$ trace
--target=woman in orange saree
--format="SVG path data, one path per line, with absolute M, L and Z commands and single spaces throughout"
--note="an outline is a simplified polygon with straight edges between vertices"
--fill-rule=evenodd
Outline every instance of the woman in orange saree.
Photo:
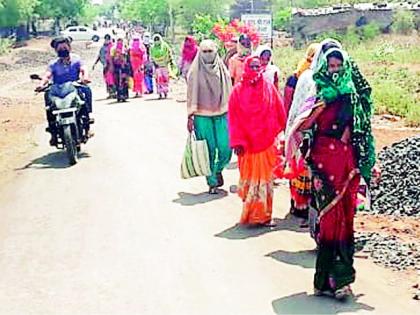
M 240 179 L 238 193 L 243 202 L 243 210 L 240 223 L 252 225 L 270 225 L 272 216 L 273 192 L 273 172 L 277 159 L 274 145 L 276 137 L 285 128 L 286 116 L 282 99 L 274 85 L 263 79 L 259 57 L 248 57 L 245 62 L 245 67 L 241 82 L 235 86 L 230 98 L 228 115 L 230 144 L 238 156 Z

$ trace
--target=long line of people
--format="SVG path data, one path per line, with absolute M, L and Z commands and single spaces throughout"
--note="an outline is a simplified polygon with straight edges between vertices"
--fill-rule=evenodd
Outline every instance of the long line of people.
M 165 42 L 161 35 L 155 34 L 152 39 L 150 33 L 147 32 L 142 35 L 138 34 L 133 34 L 129 44 L 124 38 L 118 38 L 115 42 L 109 34 L 104 37 L 104 43 L 99 52 L 97 59 L 94 64 L 93 69 L 100 61 L 103 66 L 103 71 L 104 79 L 107 88 L 108 98 L 115 98 L 119 101 L 125 102 L 129 97 L 129 91 L 131 88 L 136 97 L 141 97 L 145 94 L 152 94 L 154 90 L 154 83 L 156 83 L 156 88 L 160 98 L 167 98 L 169 90 L 169 81 L 175 67 L 171 49 L 168 43 Z
M 309 46 L 306 55 L 285 84 L 284 97 L 279 90 L 280 70 L 271 62 L 272 50 L 266 46 L 260 46 L 253 52 L 249 38 L 242 34 L 237 41 L 237 48 L 230 44 L 223 62 L 213 41 L 205 40 L 200 44 L 197 55 L 187 76 L 188 90 L 187 102 L 188 114 L 188 131 L 195 131 L 197 139 L 207 141 L 209 153 L 211 173 L 207 178 L 210 194 L 218 194 L 218 188 L 224 185 L 222 172 L 229 162 L 232 150 L 237 154 L 240 177 L 237 193 L 243 202 L 243 209 L 239 223 L 246 226 L 269 227 L 275 225 L 272 218 L 275 170 L 280 168 L 282 176 L 290 180 L 291 200 L 291 213 L 309 220 L 310 231 L 318 246 L 314 284 L 315 295 L 329 295 L 341 300 L 352 294 L 350 286 L 355 280 L 355 270 L 353 266 L 354 244 L 353 221 L 357 204 L 357 194 L 361 180 L 367 185 L 378 172 L 375 167 L 375 152 L 370 120 L 372 113 L 371 87 L 361 73 L 356 64 L 337 41 L 330 39 Z M 285 146 L 283 152 L 279 151 L 278 138 L 284 132 Z
M 350 286 L 355 280 L 355 270 L 353 266 L 354 244 L 353 222 L 357 203 L 357 194 L 361 180 L 368 185 L 376 174 L 374 141 L 371 128 L 372 103 L 370 86 L 354 61 L 337 41 L 330 39 L 309 46 L 305 57 L 287 81 L 283 96 L 279 90 L 280 70 L 271 63 L 272 49 L 263 45 L 253 52 L 250 40 L 245 34 L 238 37 L 236 50 L 232 44 L 223 60 L 219 55 L 217 44 L 210 40 L 204 40 L 198 45 L 192 37 L 186 38 L 180 63 L 181 72 L 187 80 L 187 129 L 195 132 L 196 138 L 208 142 L 210 173 L 207 179 L 210 194 L 219 194 L 218 188 L 224 185 L 223 171 L 230 161 L 233 152 L 237 155 L 240 178 L 237 192 L 243 203 L 243 210 L 239 222 L 248 226 L 273 226 L 272 218 L 275 170 L 280 168 L 282 176 L 290 180 L 292 213 L 308 219 L 311 233 L 318 246 L 314 287 L 315 295 L 332 295 L 340 300 L 352 294 Z M 128 47 L 121 38 L 114 43 L 108 35 L 95 63 L 101 62 L 109 96 L 125 101 L 128 97 L 130 85 L 137 97 L 154 90 L 149 76 L 154 74 L 158 93 L 162 98 L 167 96 L 169 81 L 174 64 L 171 48 L 160 35 L 144 34 L 143 39 L 135 35 Z M 56 83 L 79 80 L 80 75 L 87 81 L 87 70 L 78 56 L 71 54 L 71 44 L 66 38 L 51 42 L 58 56 L 49 66 L 40 88 L 51 79 Z M 88 111 L 91 112 L 90 89 L 83 87 L 81 92 L 89 105 Z M 285 147 L 283 153 L 276 144 L 283 132 Z

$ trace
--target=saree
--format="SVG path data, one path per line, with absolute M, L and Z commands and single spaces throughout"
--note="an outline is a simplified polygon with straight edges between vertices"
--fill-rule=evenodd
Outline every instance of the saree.
M 115 83 L 114 72 L 113 68 L 112 55 L 111 54 L 113 49 L 113 45 L 111 41 L 107 47 L 105 58 L 105 63 L 103 71 L 104 79 L 107 89 L 108 94 L 111 96 L 115 93 Z
M 165 95 L 167 95 L 169 91 L 169 85 L 170 77 L 168 68 L 164 67 L 159 67 L 155 69 L 156 79 L 157 91 L 160 96 Z
M 120 100 L 124 100 L 128 99 L 129 95 L 129 79 L 131 75 L 131 68 L 128 54 L 124 47 L 122 43 L 121 44 L 117 43 L 117 45 L 112 54 L 114 77 L 116 89 L 117 99 Z
M 314 78 L 317 88 L 317 98 L 323 102 L 322 110 L 313 125 L 313 143 L 307 160 L 311 170 L 312 184 L 312 196 L 311 205 L 317 212 L 317 224 L 315 232 L 315 236 L 319 245 L 316 262 L 316 270 L 314 278 L 314 286 L 316 290 L 336 292 L 347 287 L 355 281 L 355 270 L 353 266 L 354 244 L 354 231 L 353 224 L 355 212 L 357 205 L 357 195 L 360 179 L 363 174 L 360 169 L 361 162 L 356 143 L 352 139 L 355 135 L 356 125 L 361 116 L 368 117 L 368 112 L 362 115 L 358 112 L 360 100 L 352 76 L 352 66 L 346 53 L 340 49 L 334 48 L 327 51 L 323 57 L 319 68 L 314 74 Z M 327 56 L 334 52 L 339 52 L 343 59 L 343 65 L 339 72 L 332 74 L 328 73 L 328 63 Z M 369 138 L 366 134 L 364 141 L 369 142 Z
M 190 68 L 198 52 L 198 45 L 195 39 L 191 36 L 187 36 L 185 39 L 184 44 L 182 50 L 181 58 L 179 66 L 180 70 L 182 76 L 186 79 Z
M 274 146 L 276 138 L 280 132 L 284 130 L 286 117 L 282 100 L 276 88 L 270 83 L 263 79 L 262 74 L 254 71 L 249 66 L 254 59 L 260 60 L 256 57 L 248 57 L 245 63 L 245 71 L 241 82 L 235 86 L 229 101 L 228 121 L 229 125 L 230 146 L 234 148 L 243 147 L 243 154 L 239 155 L 238 162 L 240 174 L 238 193 L 243 202 L 243 209 L 240 221 L 241 224 L 268 224 L 271 220 L 272 210 L 274 169 L 277 162 L 276 150 Z
M 143 94 L 144 86 L 144 67 L 146 50 L 144 46 L 137 37 L 133 41 L 130 51 L 130 60 L 133 73 L 133 92 L 141 95 Z
M 157 91 L 160 97 L 164 96 L 166 97 L 169 91 L 170 71 L 169 67 L 172 62 L 172 55 L 170 47 L 163 39 L 162 36 L 158 35 L 154 35 L 154 39 L 158 38 L 159 40 L 155 42 L 151 48 L 151 55 L 152 59 L 156 66 L 155 74 L 156 78 Z
M 339 115 L 339 109 L 345 105 L 340 102 L 336 102 L 328 105 L 318 117 L 316 122 L 317 128 L 312 149 L 308 163 L 311 169 L 313 202 L 312 206 L 318 211 L 316 238 L 319 246 L 316 263 L 316 271 L 314 281 L 315 288 L 322 291 L 335 291 L 354 282 L 355 278 L 355 271 L 353 267 L 354 242 L 353 229 L 353 223 L 357 200 L 357 192 L 360 178 L 354 153 L 350 143 L 345 143 L 330 134 Z

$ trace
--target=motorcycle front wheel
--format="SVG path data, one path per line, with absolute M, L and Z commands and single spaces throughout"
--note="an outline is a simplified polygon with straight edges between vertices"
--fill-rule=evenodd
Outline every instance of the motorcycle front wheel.
M 64 142 L 66 150 L 70 165 L 75 165 L 77 162 L 77 154 L 76 144 L 73 138 L 71 130 L 71 125 L 65 125 L 63 128 L 63 134 Z

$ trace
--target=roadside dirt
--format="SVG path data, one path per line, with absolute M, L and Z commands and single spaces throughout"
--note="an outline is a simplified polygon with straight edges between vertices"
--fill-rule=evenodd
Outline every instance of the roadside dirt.
M 42 75 L 49 61 L 55 57 L 49 45 L 50 38 L 42 38 L 29 41 L 27 46 L 13 50 L 10 54 L 0 57 L 0 187 L 13 178 L 16 168 L 22 165 L 28 152 L 37 145 L 35 140 L 35 128 L 45 125 L 45 117 L 43 95 L 41 94 L 36 95 L 34 91 L 37 83 L 30 80 L 29 75 L 35 73 Z M 97 47 L 86 48 L 85 43 L 75 43 L 73 46 L 75 52 L 81 55 L 90 64 L 94 58 L 97 52 Z

